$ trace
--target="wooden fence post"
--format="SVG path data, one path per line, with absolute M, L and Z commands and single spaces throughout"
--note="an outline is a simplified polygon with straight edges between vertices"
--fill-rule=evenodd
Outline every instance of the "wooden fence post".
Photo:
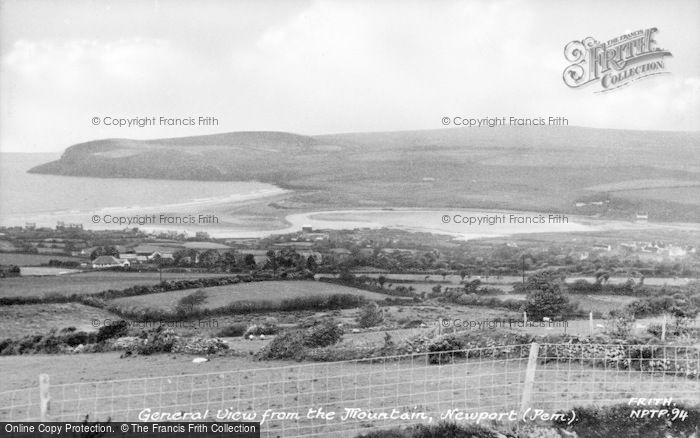
M 523 311 L 523 315 L 524 327 L 528 326 L 527 325 L 527 315 L 526 311 Z
M 44 422 L 48 421 L 48 414 L 50 403 L 50 383 L 48 374 L 39 374 L 40 389 L 40 421 Z
M 521 413 L 524 413 L 530 406 L 532 393 L 534 385 L 535 375 L 537 362 L 539 351 L 539 345 L 533 342 L 530 347 L 529 356 L 522 396 L 521 403 Z
M 667 317 L 665 313 L 663 316 L 662 328 L 661 339 L 663 341 L 665 341 L 666 336 L 667 324 Z
M 593 323 L 593 313 L 592 310 L 589 314 L 589 335 L 593 335 L 594 326 Z

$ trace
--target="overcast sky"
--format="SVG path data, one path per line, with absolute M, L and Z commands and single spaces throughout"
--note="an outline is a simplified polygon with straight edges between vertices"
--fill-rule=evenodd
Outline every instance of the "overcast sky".
M 566 116 L 572 125 L 637 129 L 700 130 L 700 1 L 676 1 L 292 1 L 26 1 L 0 0 L 0 100 L 0 151 L 61 151 L 73 143 L 108 137 L 157 138 L 245 130 L 273 130 L 309 134 L 442 128 L 442 116 Z M 605 41 L 623 33 L 650 27 L 658 27 L 657 44 L 674 54 L 665 60 L 670 74 L 646 79 L 616 92 L 596 94 L 590 88 L 570 89 L 563 84 L 562 72 L 568 64 L 562 53 L 566 43 L 589 36 Z M 200 116 L 218 117 L 219 127 L 159 128 L 121 128 L 92 125 L 91 117 Z

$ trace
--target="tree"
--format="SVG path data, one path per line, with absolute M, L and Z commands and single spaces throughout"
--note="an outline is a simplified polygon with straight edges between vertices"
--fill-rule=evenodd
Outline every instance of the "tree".
M 595 275 L 596 283 L 600 284 L 604 284 L 607 283 L 610 277 L 610 272 L 601 269 L 601 270 L 596 271 L 594 275 Z
M 224 253 L 222 258 L 221 261 L 227 269 L 232 269 L 236 267 L 236 258 L 235 251 L 233 250 L 229 250 Z
M 465 279 L 468 275 L 468 272 L 465 270 L 461 270 L 459 275 L 460 275 L 462 283 Z
M 386 283 L 387 279 L 385 276 L 379 276 L 377 279 L 377 281 L 380 286 L 380 288 L 383 288 L 384 284 Z
M 90 256 L 91 260 L 93 260 L 101 256 L 112 256 L 118 259 L 120 255 L 116 247 L 112 246 L 100 246 L 93 251 Z
M 253 254 L 246 254 L 244 258 L 244 265 L 249 268 L 253 269 L 256 267 L 256 263 L 255 258 Z
M 188 266 L 193 264 L 197 262 L 199 253 L 194 249 L 184 249 L 175 251 L 173 257 L 175 265 L 180 266 Z
M 195 308 L 199 306 L 205 302 L 207 298 L 206 292 L 200 289 L 191 294 L 181 298 L 178 302 L 177 308 L 179 312 L 185 313 L 189 313 L 193 312 Z
M 274 250 L 270 250 L 268 251 L 267 251 L 266 255 L 268 259 L 266 265 L 266 267 L 273 270 L 273 275 L 276 276 L 278 267 L 278 259 L 276 254 Z
M 219 252 L 213 249 L 208 249 L 201 254 L 199 258 L 199 263 L 204 266 L 209 268 L 216 267 L 221 259 Z
M 543 271 L 530 276 L 522 287 L 523 291 L 528 295 L 523 309 L 531 319 L 538 320 L 544 317 L 563 317 L 575 310 L 575 306 L 569 303 L 568 297 L 563 294 L 561 286 L 562 278 L 557 274 L 550 271 Z
M 316 271 L 318 265 L 314 256 L 310 254 L 306 260 L 306 268 L 311 271 Z

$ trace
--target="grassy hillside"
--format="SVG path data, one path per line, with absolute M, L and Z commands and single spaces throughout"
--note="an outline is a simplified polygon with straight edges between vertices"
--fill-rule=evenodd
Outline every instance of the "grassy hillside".
M 369 300 L 382 301 L 388 296 L 350 287 L 311 281 L 266 281 L 205 288 L 201 289 L 206 295 L 206 301 L 201 308 L 214 309 L 219 308 L 237 301 L 258 301 L 267 300 L 277 302 L 287 299 L 309 296 L 325 296 L 337 294 L 351 294 L 363 296 Z M 182 297 L 192 294 L 195 290 L 181 290 L 115 299 L 114 303 L 123 306 L 132 306 L 173 311 Z
M 31 172 L 79 176 L 214 180 L 257 180 L 296 190 L 294 201 L 325 207 L 461 207 L 508 208 L 628 217 L 637 211 L 648 211 L 652 220 L 695 221 L 700 217 L 700 171 L 697 158 L 700 133 L 608 130 L 572 127 L 502 127 L 489 128 L 327 135 L 314 137 L 272 132 L 243 132 L 205 136 L 143 141 L 120 139 L 99 140 L 69 147 L 59 160 L 36 167 Z M 609 204 L 580 211 L 573 207 L 577 200 L 611 199 Z
M 15 277 L 2 279 L 0 283 L 0 297 L 21 297 L 36 296 L 40 297 L 49 294 L 69 295 L 76 294 L 92 294 L 111 289 L 119 290 L 138 285 L 143 286 L 160 284 L 160 274 L 156 272 L 130 272 L 108 271 L 95 271 L 91 272 L 53 276 L 31 277 Z M 164 272 L 163 280 L 190 279 L 212 277 L 221 277 L 221 273 L 180 273 Z

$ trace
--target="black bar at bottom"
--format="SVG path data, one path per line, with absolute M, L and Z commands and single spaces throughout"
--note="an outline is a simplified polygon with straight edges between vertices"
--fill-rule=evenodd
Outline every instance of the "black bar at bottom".
M 118 438 L 174 437 L 183 438 L 207 437 L 218 438 L 228 437 L 245 438 L 260 438 L 260 423 L 250 422 L 228 422 L 224 423 L 206 422 L 165 422 L 161 423 L 141 422 L 128 423 L 124 422 L 87 423 L 79 422 L 0 422 L 0 437 L 8 437 L 27 438 L 42 437 L 61 438 L 65 437 Z

